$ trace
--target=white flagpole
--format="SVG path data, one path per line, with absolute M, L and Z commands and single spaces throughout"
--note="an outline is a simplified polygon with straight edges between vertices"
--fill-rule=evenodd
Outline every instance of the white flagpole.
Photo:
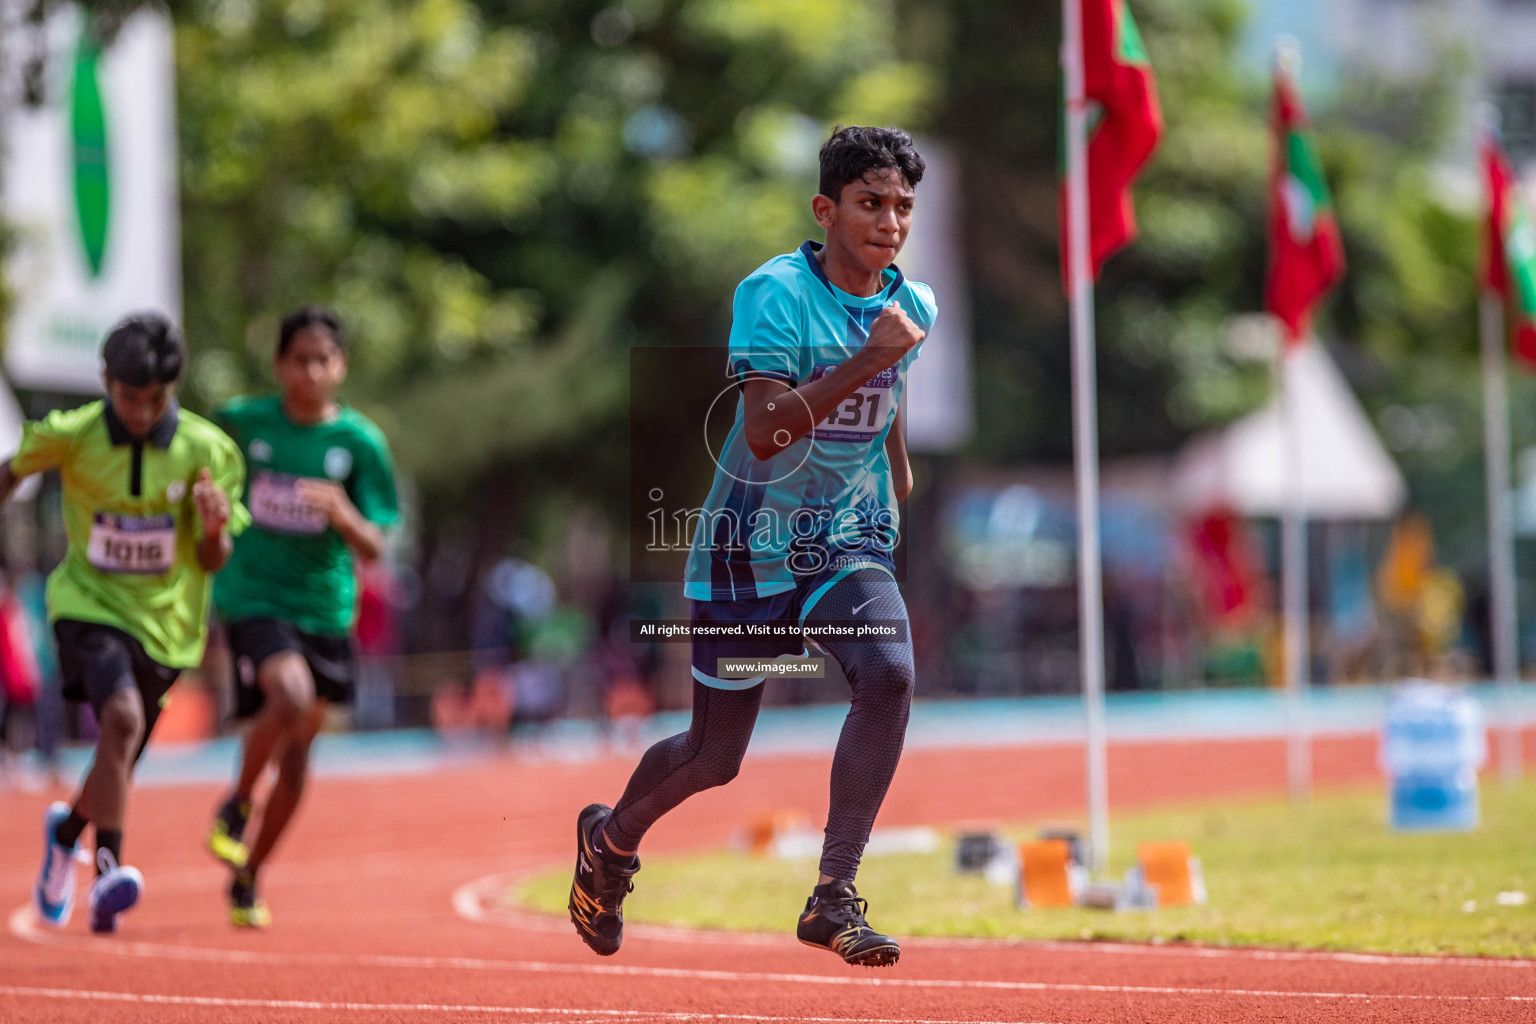
M 1087 793 L 1089 820 L 1088 862 L 1091 872 L 1101 875 L 1107 868 L 1109 846 L 1101 560 L 1099 540 L 1099 496 L 1093 286 L 1089 255 L 1087 124 L 1081 0 L 1063 0 L 1063 44 L 1061 57 L 1066 85 L 1066 164 L 1068 199 L 1068 263 L 1070 288 L 1074 445 L 1078 509 L 1078 558 L 1079 624 L 1085 722 Z
M 1296 343 L 1283 340 L 1277 364 L 1281 395 L 1284 442 L 1282 540 L 1282 578 L 1284 677 L 1286 700 L 1288 789 L 1292 800 L 1304 800 L 1310 796 L 1312 770 L 1307 700 L 1309 684 L 1307 553 L 1307 513 L 1304 490 L 1304 460 L 1295 382 L 1298 344 L 1317 344 L 1315 338 Z M 1301 57 L 1298 44 L 1292 37 L 1282 37 L 1276 50 L 1279 72 L 1295 83 L 1299 75 Z
M 1295 389 L 1297 345 L 1283 342 L 1277 365 L 1281 395 L 1284 441 L 1284 502 L 1282 526 L 1282 586 L 1284 617 L 1284 672 L 1287 733 L 1287 780 L 1292 800 L 1304 800 L 1310 795 L 1311 781 L 1310 732 L 1307 711 L 1308 672 L 1307 548 L 1303 458 L 1300 430 L 1300 412 Z
M 1485 452 L 1489 551 L 1489 598 L 1493 672 L 1505 710 L 1499 744 L 1500 773 L 1506 783 L 1518 780 L 1522 772 L 1518 707 L 1518 660 L 1514 552 L 1510 503 L 1510 438 L 1508 421 L 1504 316 L 1500 297 L 1486 290 L 1481 297 L 1480 326 L 1484 397 Z

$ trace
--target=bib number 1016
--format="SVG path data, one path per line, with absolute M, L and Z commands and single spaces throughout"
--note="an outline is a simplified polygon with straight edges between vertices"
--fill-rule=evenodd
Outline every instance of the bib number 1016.
M 173 562 L 176 540 L 174 519 L 170 515 L 154 516 L 121 516 L 99 513 L 94 517 L 88 550 L 90 563 L 101 572 L 139 574 L 159 574 L 169 571 Z

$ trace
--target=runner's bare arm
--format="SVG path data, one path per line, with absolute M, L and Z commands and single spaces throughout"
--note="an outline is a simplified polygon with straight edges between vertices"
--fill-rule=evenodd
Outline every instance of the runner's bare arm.
M 231 512 L 228 495 L 213 481 L 210 470 L 206 467 L 201 470 L 193 488 L 193 499 L 203 526 L 196 548 L 199 565 L 207 572 L 216 572 L 227 563 L 233 549 L 233 541 L 226 528 Z
M 905 501 L 912 489 L 912 476 L 904 434 L 904 404 L 898 408 L 886 440 L 886 452 L 891 467 L 893 488 L 897 502 Z
M 765 461 L 806 435 L 871 377 L 896 364 L 923 339 L 925 333 L 912 322 L 897 304 L 886 307 L 871 327 L 865 345 L 853 356 L 820 378 L 791 389 L 787 383 L 763 376 L 746 380 L 743 390 L 746 441 L 755 458 Z
M 364 561 L 375 561 L 384 551 L 384 535 L 381 529 L 362 515 L 339 483 L 300 479 L 296 485 L 299 498 L 304 502 L 324 512 L 330 526 L 340 534 L 347 545 Z

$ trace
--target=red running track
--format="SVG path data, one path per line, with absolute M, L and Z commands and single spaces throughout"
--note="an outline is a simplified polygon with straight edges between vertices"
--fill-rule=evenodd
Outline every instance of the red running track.
M 330 1022 L 437 1024 L 450 1021 L 669 1022 L 890 1021 L 1127 1022 L 1304 1021 L 1487 1022 L 1536 1020 L 1536 961 L 1380 957 L 1120 944 L 907 940 L 899 966 L 878 972 L 844 967 L 829 955 L 798 945 L 788 930 L 798 907 L 787 907 L 784 935 L 737 936 L 632 927 L 619 956 L 601 960 L 585 950 L 564 920 L 510 911 L 497 898 L 508 876 L 567 861 L 575 811 L 587 800 L 615 798 L 632 762 L 626 757 L 579 765 L 504 759 L 427 776 L 319 780 L 264 882 L 277 922 L 268 933 L 237 932 L 224 923 L 223 872 L 197 845 L 219 790 L 209 786 L 151 787 L 133 795 L 125 851 L 147 877 L 147 896 L 114 937 L 91 937 L 81 911 L 62 933 L 38 929 L 24 903 L 36 869 L 40 812 L 53 794 L 0 793 L 0 891 L 7 926 L 0 938 L 0 1020 L 7 1022 Z M 1075 747 L 913 752 L 905 759 L 880 822 L 887 825 L 1073 813 L 1080 808 L 1081 758 Z M 1209 797 L 1279 792 L 1284 784 L 1280 741 L 1124 744 L 1110 749 L 1111 790 L 1120 808 Z M 651 854 L 718 844 L 752 811 L 787 805 L 825 807 L 827 756 L 751 758 L 733 785 L 695 797 L 657 827 L 646 844 Z M 1375 745 L 1369 736 L 1317 740 L 1317 778 L 1324 784 L 1373 778 Z

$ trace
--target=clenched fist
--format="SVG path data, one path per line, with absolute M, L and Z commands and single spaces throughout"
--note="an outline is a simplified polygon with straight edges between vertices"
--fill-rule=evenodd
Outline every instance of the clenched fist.
M 894 303 L 884 308 L 871 326 L 864 348 L 879 353 L 882 368 L 893 366 L 924 339 L 925 334 L 907 315 L 899 304 Z
M 205 535 L 214 536 L 221 532 L 231 516 L 231 507 L 228 495 L 213 481 L 210 470 L 204 466 L 200 471 L 197 479 L 192 488 L 192 495 L 195 507 L 202 521 Z

